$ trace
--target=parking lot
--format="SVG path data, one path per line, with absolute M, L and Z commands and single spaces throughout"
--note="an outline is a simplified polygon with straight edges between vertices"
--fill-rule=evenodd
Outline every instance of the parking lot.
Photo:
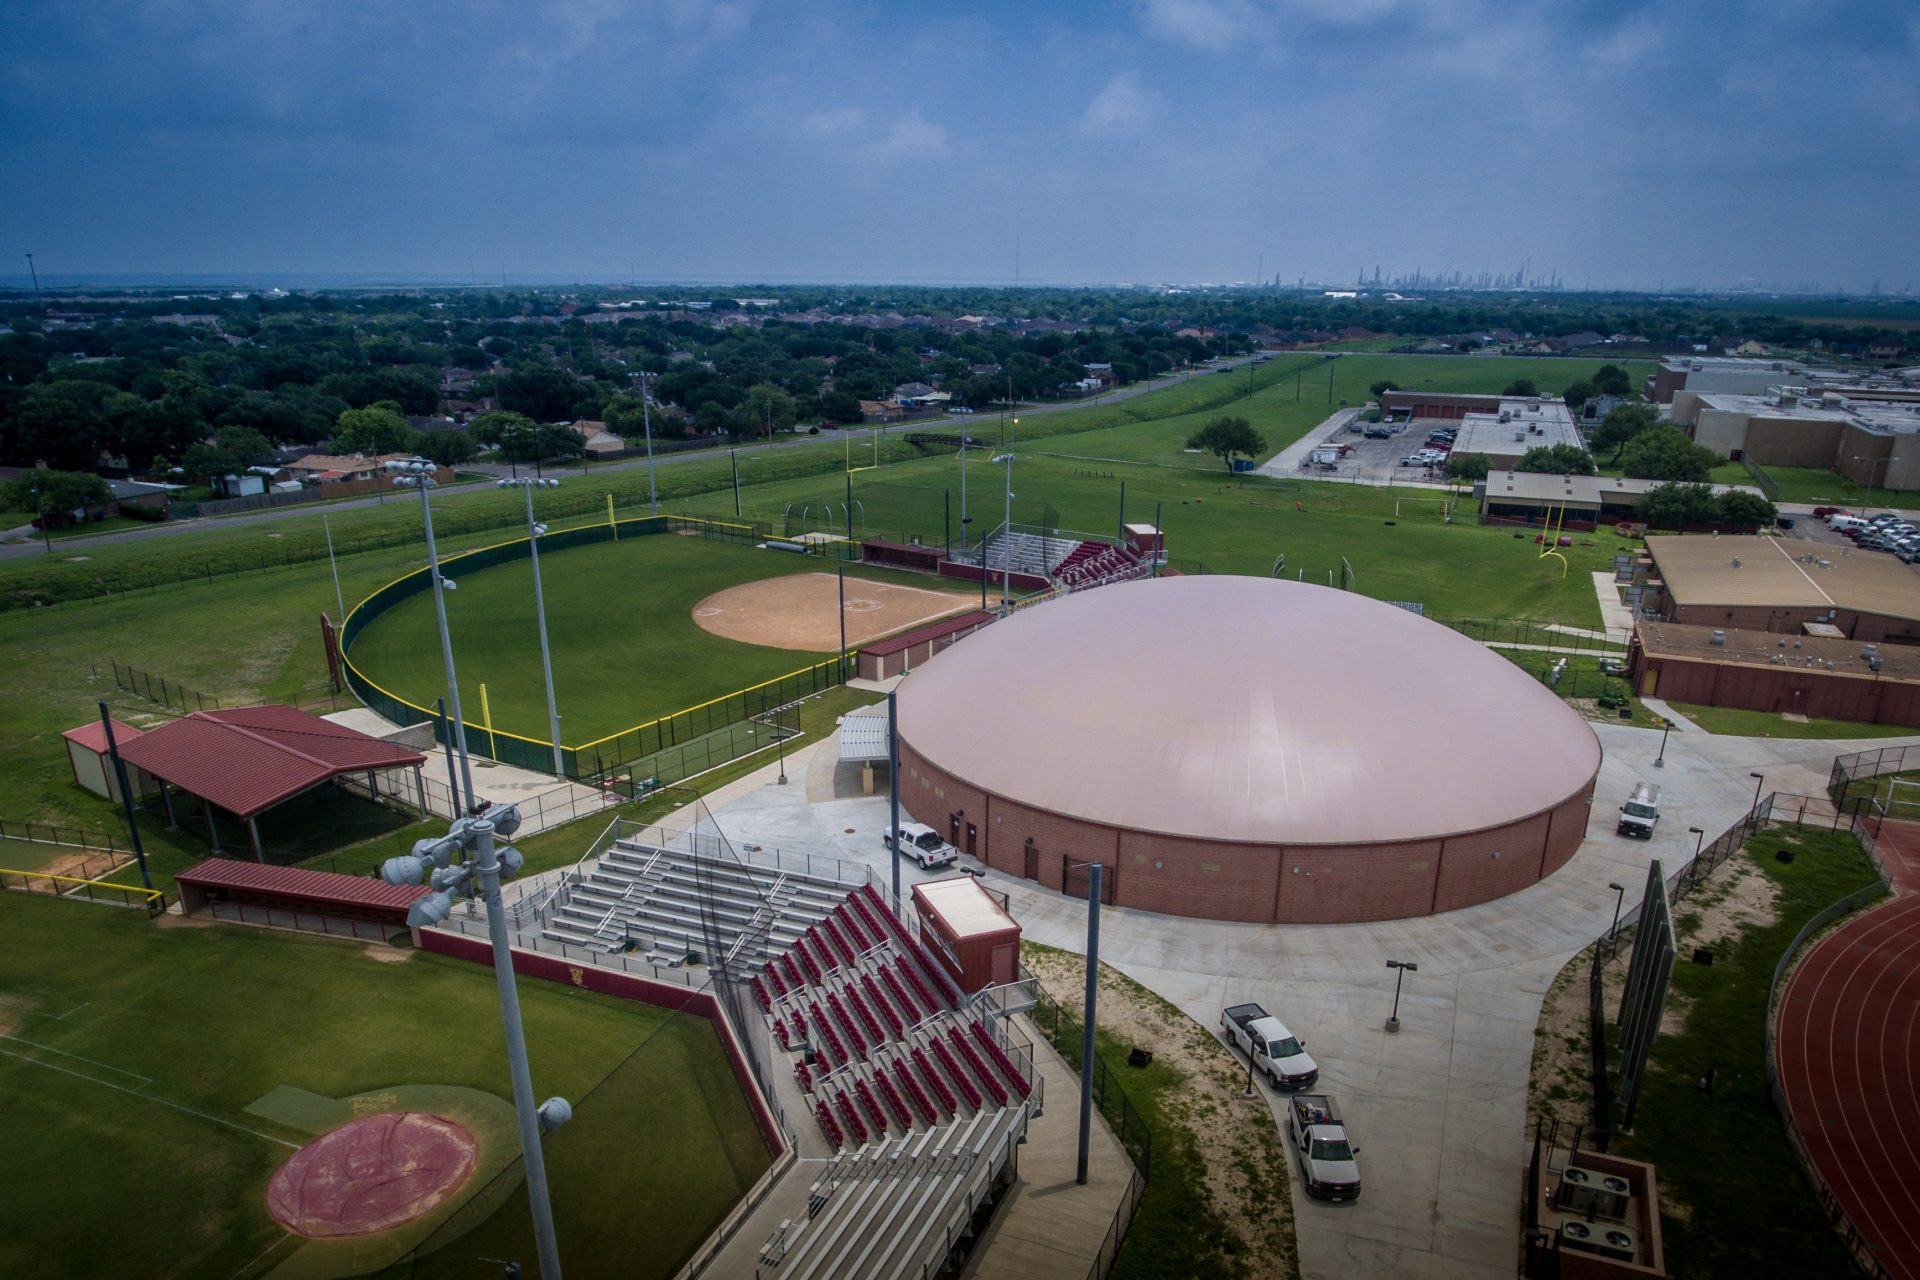
M 1779 530 L 1780 536 L 1810 541 L 1835 548 L 1843 555 L 1887 556 L 1890 560 L 1898 558 L 1894 551 L 1861 547 L 1838 531 L 1830 528 L 1824 519 L 1805 514 L 1793 514 L 1788 517 L 1794 520 L 1794 526 L 1790 529 Z M 1920 572 L 1920 559 L 1910 558 L 1906 561 Z
M 1331 470 L 1312 462 L 1310 452 L 1299 469 L 1300 474 L 1322 479 L 1335 479 L 1376 484 L 1442 483 L 1446 480 L 1444 467 L 1419 468 L 1400 465 L 1403 459 L 1426 447 L 1426 435 L 1430 430 L 1448 424 L 1424 420 L 1413 423 L 1371 424 L 1358 415 L 1316 443 L 1343 447 L 1343 456 Z M 1396 433 L 1386 438 L 1368 438 L 1363 434 L 1366 428 L 1377 425 L 1392 426 Z

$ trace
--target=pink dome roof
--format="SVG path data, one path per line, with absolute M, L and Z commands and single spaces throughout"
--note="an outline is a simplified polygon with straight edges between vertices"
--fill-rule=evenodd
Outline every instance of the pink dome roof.
M 955 644 L 908 677 L 897 692 L 901 738 L 931 764 L 998 797 L 1089 821 L 1164 834 L 1260 844 L 1368 844 L 1433 838 L 1504 825 L 1552 809 L 1588 787 L 1600 766 L 1600 742 L 1582 716 L 1506 658 L 1443 626 L 1366 596 L 1281 580 L 1211 575 L 1150 579 L 1100 588 L 1025 609 Z

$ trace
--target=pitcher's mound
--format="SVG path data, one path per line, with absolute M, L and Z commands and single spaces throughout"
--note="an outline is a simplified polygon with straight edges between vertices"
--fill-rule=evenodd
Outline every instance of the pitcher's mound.
M 272 1177 L 267 1196 L 270 1213 L 289 1233 L 310 1238 L 358 1236 L 389 1230 L 430 1213 L 469 1180 L 476 1163 L 479 1145 L 466 1127 L 443 1117 L 417 1112 L 393 1112 L 365 1117 L 336 1128 L 296 1151 Z
M 838 575 L 800 573 L 764 579 L 725 589 L 699 601 L 692 610 L 693 619 L 702 629 L 725 638 L 768 647 L 815 652 L 834 652 L 841 643 Z M 976 607 L 973 595 L 846 578 L 846 642 L 851 647 Z

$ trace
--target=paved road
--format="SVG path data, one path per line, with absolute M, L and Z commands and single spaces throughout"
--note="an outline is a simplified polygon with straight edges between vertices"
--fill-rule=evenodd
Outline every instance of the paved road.
M 323 504 L 299 505 L 237 515 L 178 521 L 55 540 L 52 555 L 83 553 L 93 547 L 169 536 L 187 530 L 220 529 L 367 508 L 401 495 L 347 499 Z M 1077 401 L 1017 406 L 1014 416 L 1030 418 L 1097 405 L 1110 405 L 1205 374 L 1196 373 L 1177 378 L 1161 379 L 1115 390 L 1099 397 Z M 954 415 L 879 427 L 882 435 L 932 429 L 951 429 L 972 422 L 998 422 L 999 415 Z M 737 446 L 737 453 L 745 457 L 821 445 L 820 437 L 795 436 L 767 442 Z M 653 463 L 658 469 L 716 456 L 721 450 L 710 449 L 658 454 Z M 40 542 L 0 542 L 0 561 L 47 553 Z M 648 460 L 641 457 L 594 465 L 592 474 L 645 468 Z M 462 465 L 462 470 L 499 477 L 510 473 L 505 464 L 473 463 Z M 447 486 L 443 492 L 471 492 L 487 488 L 487 480 Z M 1257 357 L 1245 356 L 1223 361 L 1216 370 L 1239 369 Z M 582 474 L 569 468 L 559 473 L 564 476 Z

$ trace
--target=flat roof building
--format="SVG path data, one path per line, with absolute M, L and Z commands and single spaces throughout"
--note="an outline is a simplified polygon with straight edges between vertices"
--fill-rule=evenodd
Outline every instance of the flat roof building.
M 1496 469 L 1509 469 L 1530 449 L 1565 445 L 1584 450 L 1587 446 L 1568 406 L 1559 399 L 1506 397 L 1499 400 L 1497 411 L 1469 412 L 1462 417 L 1453 448 L 1455 454 L 1472 453 L 1488 455 Z
M 1636 519 L 1641 498 L 1666 481 L 1603 476 L 1572 476 L 1497 470 L 1475 485 L 1474 496 L 1480 501 L 1482 523 L 1519 522 L 1533 524 L 1565 522 L 1567 529 L 1586 530 L 1602 524 Z M 1715 493 L 1739 490 L 1765 496 L 1757 487 L 1744 485 L 1715 485 Z
M 1694 356 L 1664 360 L 1647 381 L 1645 391 L 1648 399 L 1656 403 L 1672 403 L 1679 392 L 1714 393 L 1718 392 L 1757 394 L 1776 384 L 1810 377 L 1811 370 L 1799 362 L 1767 358 Z
M 1641 605 L 1655 609 L 1663 620 L 1706 627 L 1764 632 L 1801 633 L 1808 622 L 1827 623 L 1853 641 L 1920 643 L 1920 573 L 1889 556 L 1804 540 L 1766 536 L 1651 536 L 1646 541 L 1654 569 Z
M 1704 705 L 1824 717 L 1865 723 L 1920 724 L 1920 648 L 1895 644 L 1870 644 L 1859 640 L 1659 622 L 1642 622 L 1636 629 L 1630 652 L 1630 677 L 1638 694 Z
M 1781 386 L 1762 395 L 1681 393 L 1674 402 L 1673 420 L 1688 431 L 1696 442 L 1728 458 L 1747 458 L 1762 465 L 1809 467 L 1836 471 L 1858 484 L 1905 488 L 1920 487 L 1920 402 L 1895 397 L 1887 398 L 1870 389 L 1855 393 Z

